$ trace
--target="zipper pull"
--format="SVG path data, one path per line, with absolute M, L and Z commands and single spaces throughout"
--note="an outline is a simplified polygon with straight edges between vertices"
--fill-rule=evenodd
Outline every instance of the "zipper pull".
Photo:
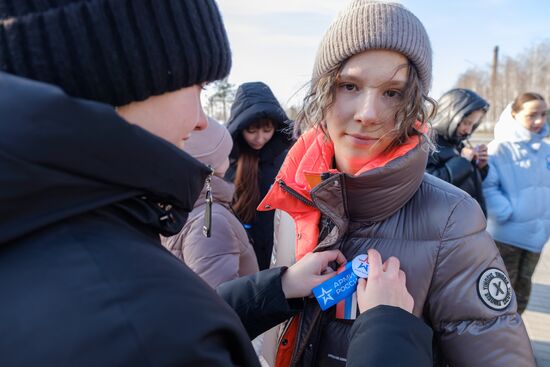
M 212 177 L 214 173 L 214 169 L 209 165 L 211 172 L 207 178 L 205 183 L 206 187 L 206 196 L 205 201 L 206 201 L 204 217 L 204 221 L 203 228 L 202 232 L 205 237 L 210 238 L 211 236 L 211 232 L 212 204 L 213 200 L 212 199 L 211 183 Z

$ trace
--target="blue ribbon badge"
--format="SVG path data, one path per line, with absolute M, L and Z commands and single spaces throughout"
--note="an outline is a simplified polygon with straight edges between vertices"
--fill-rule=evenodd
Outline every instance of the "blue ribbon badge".
M 322 310 L 324 311 L 333 306 L 354 293 L 356 290 L 358 277 L 364 278 L 368 277 L 368 257 L 366 254 L 362 254 L 353 259 L 353 261 L 349 262 L 332 278 L 311 289 L 318 302 Z

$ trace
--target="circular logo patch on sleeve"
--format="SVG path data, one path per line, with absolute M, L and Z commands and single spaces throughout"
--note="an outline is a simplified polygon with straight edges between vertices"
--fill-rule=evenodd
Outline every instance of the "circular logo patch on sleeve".
M 480 276 L 478 280 L 477 290 L 480 298 L 487 307 L 494 310 L 502 310 L 510 304 L 512 296 L 512 289 L 511 284 L 506 274 L 502 271 L 496 268 L 487 268 Z

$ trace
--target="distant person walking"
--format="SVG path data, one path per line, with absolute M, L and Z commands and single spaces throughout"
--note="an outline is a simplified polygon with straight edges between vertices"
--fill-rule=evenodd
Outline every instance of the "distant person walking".
M 516 292 L 518 303 L 518 312 L 523 312 L 527 306 L 531 290 L 531 279 L 543 248 L 550 237 L 550 144 L 543 139 L 548 136 L 549 128 L 546 122 L 548 105 L 540 94 L 530 92 L 521 94 L 503 111 L 495 128 L 495 138 L 489 145 L 489 173 L 483 184 L 484 193 L 487 201 L 488 219 L 488 230 L 496 242 L 509 274 L 512 285 Z
M 486 177 L 489 168 L 488 163 L 487 147 L 484 143 L 473 147 L 469 142 L 470 135 L 476 130 L 489 107 L 488 103 L 476 93 L 467 89 L 452 89 L 444 94 L 439 100 L 437 113 L 431 124 L 437 135 L 436 140 L 437 150 L 428 157 L 427 172 L 460 188 L 472 196 L 479 204 L 486 215 L 486 210 L 482 187 L 482 181 Z

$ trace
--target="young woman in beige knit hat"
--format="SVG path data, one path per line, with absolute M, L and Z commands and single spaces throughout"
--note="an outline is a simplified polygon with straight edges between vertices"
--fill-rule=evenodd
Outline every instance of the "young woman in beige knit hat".
M 334 21 L 323 38 L 317 54 L 310 87 L 298 121 L 304 132 L 290 151 L 270 191 L 259 206 L 259 210 L 282 209 L 294 219 L 296 232 L 295 255 L 298 260 L 311 252 L 340 249 L 349 261 L 376 248 L 385 260 L 385 269 L 402 268 L 401 276 L 415 302 L 400 305 L 411 317 L 430 326 L 434 333 L 434 365 L 471 366 L 534 366 L 531 347 L 522 321 L 516 311 L 516 300 L 500 255 L 485 227 L 484 216 L 478 204 L 466 193 L 424 172 L 432 144 L 428 135 L 428 122 L 434 111 L 434 102 L 428 96 L 432 75 L 432 52 L 427 32 L 415 15 L 399 4 L 361 0 L 353 0 Z M 320 297 L 308 300 L 303 311 L 286 325 L 280 337 L 275 365 L 326 366 L 345 366 L 348 354 L 360 348 L 386 352 L 381 365 L 413 365 L 390 343 L 380 342 L 369 345 L 348 344 L 351 337 L 369 328 L 369 321 L 362 313 L 372 301 L 363 295 L 369 281 L 360 280 L 355 293 L 340 299 L 342 280 L 326 284 Z M 321 307 L 334 300 L 337 304 L 322 311 Z M 401 326 L 388 322 L 388 328 Z

